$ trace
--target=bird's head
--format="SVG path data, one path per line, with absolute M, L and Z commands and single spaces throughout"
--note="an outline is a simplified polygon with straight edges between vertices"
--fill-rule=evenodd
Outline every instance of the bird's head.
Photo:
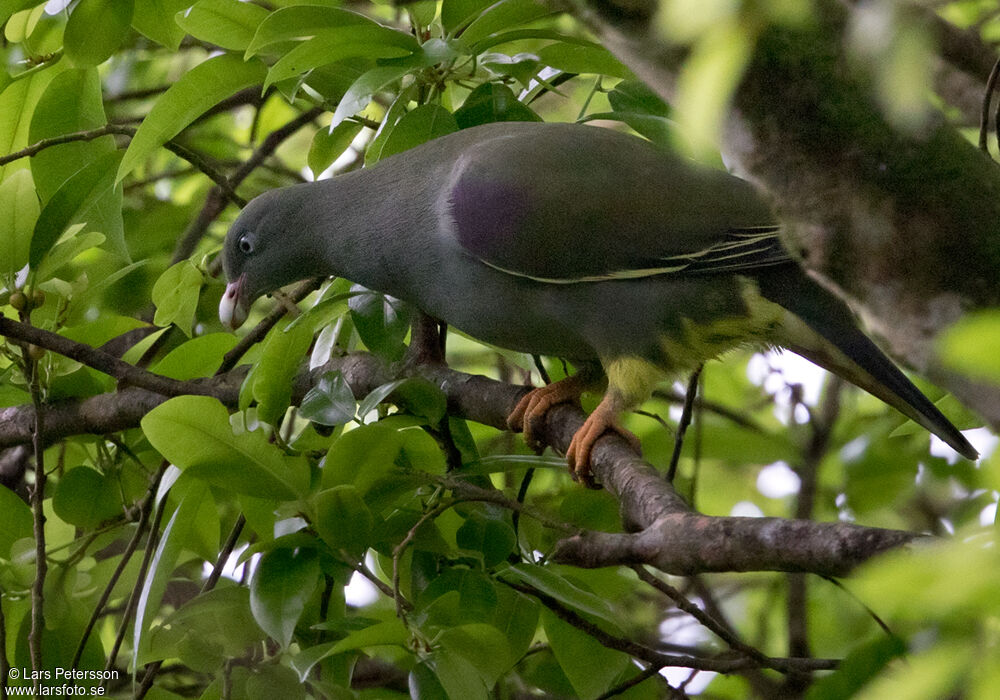
M 222 250 L 223 267 L 228 283 L 219 306 L 219 318 L 227 328 L 236 329 L 245 321 L 251 305 L 258 297 L 309 275 L 308 271 L 312 266 L 303 262 L 308 256 L 299 239 L 300 227 L 297 221 L 295 202 L 298 198 L 292 187 L 267 192 L 252 200 L 241 213 L 228 231 Z

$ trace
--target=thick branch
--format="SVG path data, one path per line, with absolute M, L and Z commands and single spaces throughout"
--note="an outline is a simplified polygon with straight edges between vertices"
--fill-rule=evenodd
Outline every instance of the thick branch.
M 911 542 L 918 535 L 900 531 L 863 527 L 847 523 L 819 523 L 811 521 L 774 518 L 713 517 L 694 513 L 684 514 L 677 513 L 665 516 L 637 534 L 586 533 L 563 540 L 552 557 L 556 561 L 591 568 L 624 564 L 646 563 L 670 574 L 685 575 L 707 572 L 769 570 L 791 572 L 808 572 L 840 577 L 875 555 Z
M 916 536 L 912 533 L 863 527 L 847 524 L 761 518 L 710 517 L 693 512 L 656 469 L 641 460 L 622 437 L 610 432 L 599 440 L 594 450 L 594 471 L 603 484 L 619 499 L 623 520 L 636 534 L 585 533 L 563 540 L 554 555 L 560 561 L 588 567 L 644 563 L 670 573 L 765 570 L 808 571 L 840 576 L 875 555 L 908 542 Z M 403 374 L 422 377 L 443 389 L 450 414 L 506 430 L 506 417 L 527 389 L 435 365 L 414 367 L 395 371 L 370 354 L 354 354 L 334 359 L 311 372 L 302 371 L 294 383 L 293 401 L 298 402 L 325 372 L 339 370 L 358 398 Z M 168 397 L 132 386 L 120 392 L 49 405 L 46 412 L 44 442 L 49 443 L 76 433 L 104 434 L 136 427 L 143 416 Z M 544 438 L 562 452 L 586 417 L 580 409 L 567 404 L 549 411 Z M 25 443 L 32 437 L 33 411 L 29 405 L 0 410 L 0 448 Z M 198 384 L 203 394 L 213 395 L 229 407 L 236 407 L 243 373 L 238 369 Z

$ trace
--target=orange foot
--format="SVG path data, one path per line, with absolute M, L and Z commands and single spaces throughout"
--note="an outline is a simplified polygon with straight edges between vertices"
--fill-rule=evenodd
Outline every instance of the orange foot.
M 544 431 L 546 415 L 550 408 L 560 403 L 571 402 L 579 402 L 579 398 L 587 383 L 577 375 L 573 375 L 557 382 L 533 389 L 522 397 L 517 405 L 507 418 L 507 425 L 513 431 L 523 431 L 525 442 L 534 449 L 541 447 L 538 435 Z
M 592 451 L 597 440 L 608 430 L 616 432 L 626 439 L 634 450 L 641 454 L 641 444 L 637 436 L 620 425 L 619 418 L 621 412 L 620 401 L 609 392 L 586 420 L 584 424 L 575 434 L 566 453 L 569 470 L 574 480 L 581 482 L 589 488 L 600 488 L 594 480 L 591 463 Z

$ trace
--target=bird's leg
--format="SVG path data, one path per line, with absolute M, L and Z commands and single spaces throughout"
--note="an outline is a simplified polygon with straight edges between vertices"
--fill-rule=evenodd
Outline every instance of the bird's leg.
M 422 364 L 445 364 L 445 342 L 447 325 L 420 311 L 416 311 L 411 324 L 411 341 L 406 354 L 406 361 L 409 366 L 414 366 Z
M 510 429 L 516 431 L 523 431 L 525 442 L 534 449 L 540 446 L 539 434 L 544 431 L 545 420 L 548 410 L 559 403 L 578 402 L 581 394 L 594 381 L 591 373 L 582 371 L 556 382 L 533 389 L 524 395 L 507 418 L 507 424 Z
M 595 488 L 591 463 L 592 450 L 597 440 L 606 432 L 610 430 L 617 432 L 628 441 L 634 450 L 641 455 L 641 444 L 637 436 L 623 427 L 620 422 L 620 415 L 631 405 L 617 392 L 609 390 L 595 409 L 587 418 L 582 427 L 574 434 L 566 454 L 570 472 L 575 481 L 579 481 L 590 488 Z

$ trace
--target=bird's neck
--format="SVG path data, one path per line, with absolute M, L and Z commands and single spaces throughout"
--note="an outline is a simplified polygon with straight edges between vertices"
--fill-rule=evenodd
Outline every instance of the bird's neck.
M 386 182 L 369 177 L 370 171 L 362 170 L 311 184 L 321 192 L 321 196 L 307 199 L 316 210 L 305 212 L 305 216 L 320 218 L 319 228 L 323 235 L 316 238 L 324 244 L 309 253 L 320 267 L 320 274 L 344 277 L 370 288 L 397 296 L 405 293 L 405 283 L 400 277 L 401 268 L 398 260 L 392 263 L 391 259 L 394 251 L 407 249 L 409 244 L 397 238 L 410 232 L 407 222 L 398 222 L 400 212 L 406 208 L 401 204 L 398 188 L 385 186 Z

